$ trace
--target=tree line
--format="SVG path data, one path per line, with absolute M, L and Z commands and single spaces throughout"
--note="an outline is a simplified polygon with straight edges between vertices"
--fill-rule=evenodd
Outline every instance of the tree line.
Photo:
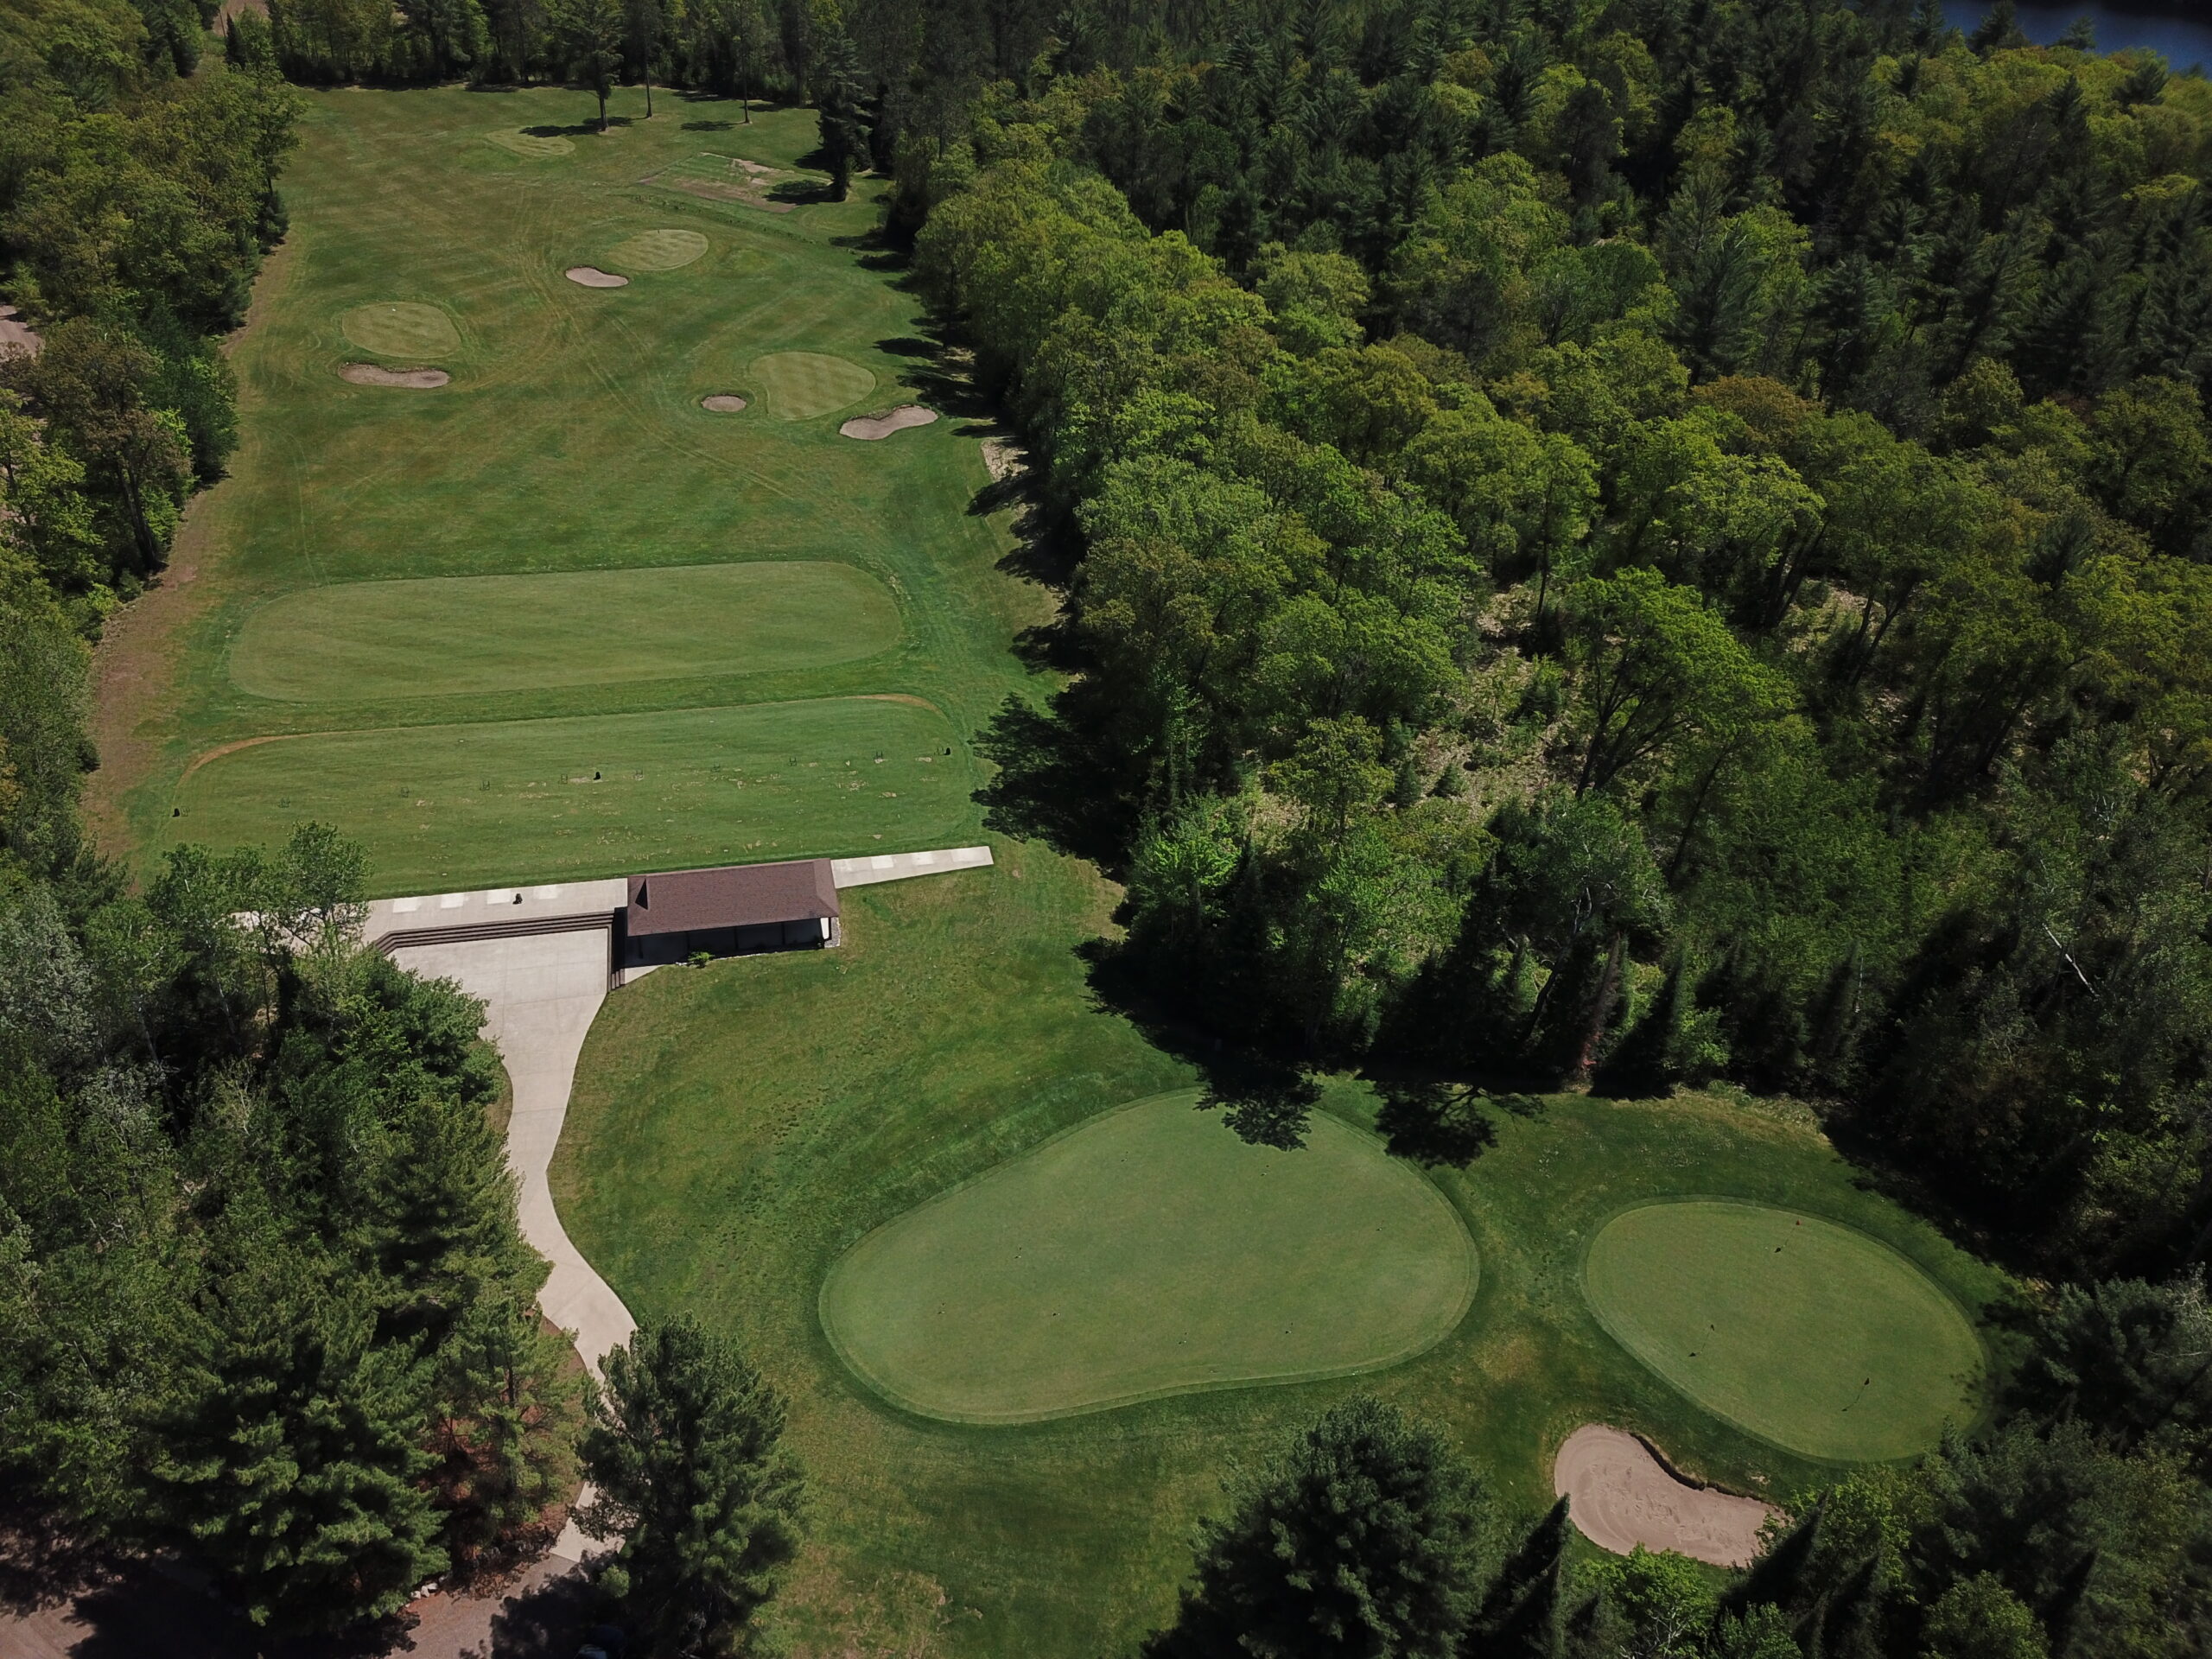
M 365 875 L 359 850 L 326 828 L 305 826 L 274 853 L 180 849 L 137 891 L 87 843 L 76 801 L 93 755 L 85 732 L 87 648 L 107 616 L 161 570 L 189 492 L 219 476 L 235 439 L 233 385 L 219 343 L 241 320 L 257 262 L 284 229 L 276 174 L 290 146 L 296 96 L 266 68 L 200 59 L 207 15 L 154 0 L 63 0 L 0 17 L 0 284 L 41 344 L 0 356 L 0 1551 L 25 1562 L 163 1548 L 207 1571 L 228 1606 L 271 1632 L 334 1629 L 393 1614 L 427 1580 L 497 1573 L 550 1544 L 587 1472 L 599 1492 L 584 1525 L 620 1544 L 597 1579 L 651 1649 L 721 1653 L 739 1642 L 797 1547 L 800 1478 L 781 1442 L 782 1401 L 728 1344 L 683 1321 L 647 1327 L 594 1384 L 534 1304 L 548 1266 L 523 1240 L 495 1108 L 502 1084 L 475 1001 L 404 972 L 358 940 Z
M 1053 646 L 1079 673 L 1045 710 L 1012 703 L 992 731 L 996 821 L 1096 857 L 1128 883 L 1116 971 L 1217 1035 L 1302 1063 L 1649 1093 L 1720 1077 L 1827 1103 L 1834 1126 L 2022 1260 L 2069 1276 L 2184 1267 L 2212 1242 L 2204 636 L 2212 617 L 2212 437 L 2202 410 L 2212 298 L 2212 86 L 2139 55 L 1967 41 L 1922 8 L 1620 3 L 1567 15 L 1391 6 L 1236 14 L 1215 45 L 1110 66 L 1063 41 L 1027 80 L 987 86 L 953 141 L 904 147 L 895 200 L 925 285 L 1033 447 L 1047 515 L 1078 553 Z

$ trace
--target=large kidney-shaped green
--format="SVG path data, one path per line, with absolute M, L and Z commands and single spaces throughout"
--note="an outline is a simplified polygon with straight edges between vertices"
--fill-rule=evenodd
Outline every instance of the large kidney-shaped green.
M 1419 1354 L 1445 1337 L 1465 1314 L 1477 1282 L 1477 1253 L 1459 1217 L 1434 1187 L 1367 1136 L 1323 1113 L 1314 1115 L 1306 1147 L 1290 1152 L 1245 1144 L 1184 1093 L 1149 1099 L 1105 1115 L 875 1230 L 833 1265 L 820 1295 L 822 1324 L 834 1348 L 862 1381 L 896 1405 L 933 1417 L 977 1423 L 1014 1423 L 1112 1407 L 1161 1395 L 1377 1370 Z

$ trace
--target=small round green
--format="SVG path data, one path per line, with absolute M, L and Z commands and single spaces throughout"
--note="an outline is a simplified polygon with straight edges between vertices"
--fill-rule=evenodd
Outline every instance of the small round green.
M 1702 1408 L 1739 1428 L 1801 1455 L 1841 1463 L 1906 1458 L 1936 1445 L 1946 1423 L 1968 1427 L 1980 1415 L 1986 1362 L 1983 1345 L 1965 1311 L 1904 1255 L 1864 1233 L 1814 1216 L 1738 1200 L 1700 1199 L 1647 1204 L 1616 1216 L 1592 1239 L 1583 1268 L 1584 1291 L 1599 1323 L 1637 1358 Z

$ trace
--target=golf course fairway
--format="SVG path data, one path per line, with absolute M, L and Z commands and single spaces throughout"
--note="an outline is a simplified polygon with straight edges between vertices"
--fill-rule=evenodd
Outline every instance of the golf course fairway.
M 1016 1423 L 1095 1410 L 1166 1395 L 1380 1370 L 1415 1356 L 1446 1337 L 1463 1317 L 1477 1286 L 1476 1252 L 1455 1211 L 1434 1187 L 1367 1136 L 1326 1115 L 1314 1117 L 1307 1146 L 1292 1152 L 1245 1144 L 1185 1090 L 1114 1110 L 875 1230 L 832 1266 L 820 1297 L 823 1327 L 843 1361 L 878 1394 L 917 1414 L 970 1423 Z
M 1934 1447 L 1946 1422 L 1966 1427 L 1979 1415 L 1985 1352 L 1962 1308 L 1909 1261 L 1865 1234 L 1814 1217 L 1734 1200 L 1699 1200 L 1649 1204 L 1617 1216 L 1593 1239 L 1584 1268 L 1585 1291 L 1599 1324 L 1638 1359 L 1704 1408 L 1745 1431 L 1808 1458 L 1871 1462 L 1909 1456 Z

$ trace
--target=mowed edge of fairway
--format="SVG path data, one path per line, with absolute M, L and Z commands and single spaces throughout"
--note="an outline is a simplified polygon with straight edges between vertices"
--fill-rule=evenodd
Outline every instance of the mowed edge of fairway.
M 308 819 L 338 825 L 365 849 L 375 895 L 447 889 L 495 880 L 588 877 L 691 866 L 944 847 L 973 842 L 979 830 L 971 763 L 948 721 L 933 706 L 900 696 L 861 696 L 512 721 L 369 728 L 251 740 L 203 755 L 179 786 L 165 844 L 267 845 Z
M 1844 1223 L 1745 1199 L 1688 1196 L 1637 1204 L 1611 1217 L 1591 1236 L 1580 1274 L 1585 1300 L 1599 1325 L 1629 1353 L 1697 1406 L 1745 1433 L 1801 1456 L 1834 1463 L 1889 1461 L 1934 1446 L 1946 1422 L 1966 1428 L 1981 1417 L 1989 1356 L 1968 1313 L 1935 1280 L 1895 1248 Z
M 874 656 L 896 645 L 902 632 L 897 603 L 882 582 L 853 564 L 817 559 L 519 575 L 413 578 L 331 584 L 284 594 L 251 612 L 226 654 L 231 682 L 251 696 L 296 702 L 353 702 L 426 696 L 474 694 L 827 666 Z
M 894 1407 L 924 1416 L 976 1426 L 1009 1426 L 1098 1412 L 1165 1396 L 1363 1374 L 1403 1363 L 1444 1340 L 1466 1316 L 1479 1280 L 1479 1259 L 1469 1231 L 1444 1193 L 1368 1135 L 1325 1113 L 1314 1116 L 1306 1147 L 1290 1151 L 1248 1145 L 1184 1090 L 1113 1108 L 911 1209 L 865 1235 L 830 1266 L 816 1301 L 818 1324 L 832 1349 L 855 1378 Z

